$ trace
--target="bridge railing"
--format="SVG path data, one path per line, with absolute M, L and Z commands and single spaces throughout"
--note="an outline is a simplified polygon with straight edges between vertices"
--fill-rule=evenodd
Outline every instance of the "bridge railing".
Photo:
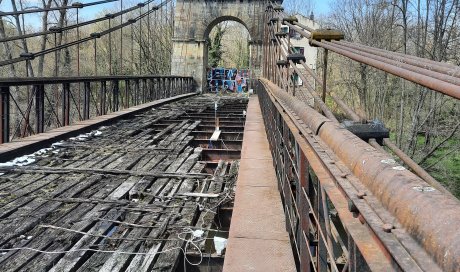
M 70 125 L 77 121 L 85 120 L 122 109 L 156 100 L 193 92 L 194 81 L 192 77 L 170 76 L 90 76 L 86 77 L 31 78 L 12 78 L 0 79 L 0 144 L 31 135 L 41 133 L 53 128 Z
M 455 199 L 435 189 L 392 159 L 389 155 L 380 152 L 344 128 L 319 113 L 268 80 L 261 78 L 261 84 L 257 88 L 277 177 L 286 217 L 286 227 L 289 232 L 300 271 L 454 271 L 458 268 L 456 228 L 460 221 L 460 203 Z

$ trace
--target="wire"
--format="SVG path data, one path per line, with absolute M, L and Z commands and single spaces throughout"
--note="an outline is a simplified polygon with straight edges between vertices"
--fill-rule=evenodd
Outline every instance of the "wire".
M 106 16 L 83 22 L 59 28 L 58 30 L 61 31 L 65 31 L 84 26 L 100 22 L 120 16 L 124 14 L 135 10 L 140 6 L 136 5 L 130 8 L 123 10 L 113 14 L 107 14 Z M 34 33 L 15 36 L 9 37 L 2 39 L 0 39 L 0 42 L 5 42 L 34 37 L 51 34 L 55 33 L 54 31 L 48 30 L 46 31 L 38 32 Z M 147 1 L 140 4 L 148 4 L 154 1 L 155 0 L 149 0 Z M 117 0 L 110 0 L 113 1 L 119 1 Z M 2 16 L 0 13 L 0 17 Z
M 96 39 L 115 31 L 126 26 L 136 23 L 139 20 L 143 18 L 163 6 L 171 0 L 167 0 L 156 6 L 152 7 L 152 9 L 120 25 L 110 28 L 99 33 L 93 33 L 88 37 L 84 38 L 65 44 L 34 53 L 31 53 L 33 57 L 38 56 L 45 55 L 49 53 L 53 52 L 69 47 Z M 12 64 L 28 60 L 31 58 L 25 57 L 18 57 L 9 60 L 1 61 L 0 63 L 0 67 L 3 66 Z M 153 0 L 148 0 L 151 1 Z
M 73 5 L 67 6 L 56 7 L 44 8 L 40 8 L 30 9 L 18 11 L 6 12 L 1 12 L 0 10 L 0 17 L 5 16 L 14 16 L 32 13 L 35 13 L 49 11 L 64 10 L 69 9 L 73 9 L 77 8 L 77 9 L 89 6 L 97 5 L 102 4 L 119 1 L 120 0 L 102 0 L 104 1 L 99 1 L 88 3 L 83 4 L 79 3 L 73 3 Z

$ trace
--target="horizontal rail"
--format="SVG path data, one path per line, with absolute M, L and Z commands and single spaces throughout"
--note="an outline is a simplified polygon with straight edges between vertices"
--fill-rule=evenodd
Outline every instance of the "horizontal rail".
M 0 79 L 0 144 L 28 136 L 44 132 L 53 128 L 67 126 L 77 121 L 87 120 L 95 116 L 99 116 L 125 108 L 157 100 L 194 92 L 195 83 L 192 77 L 176 76 L 161 76 L 146 75 L 142 76 L 97 76 L 75 77 L 39 78 L 14 78 Z
M 137 76 L 123 75 L 112 75 L 110 76 L 90 76 L 68 77 L 20 77 L 0 78 L 0 86 L 21 86 L 41 84 L 54 84 L 71 83 L 94 82 L 102 81 L 123 80 L 130 80 L 153 79 L 169 79 L 173 78 L 188 79 L 192 79 L 192 77 L 184 76 L 160 75 L 141 75 Z

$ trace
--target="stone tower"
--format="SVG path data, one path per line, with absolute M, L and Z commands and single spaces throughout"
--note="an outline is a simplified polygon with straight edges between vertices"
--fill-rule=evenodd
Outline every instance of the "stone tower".
M 171 69 L 171 74 L 176 75 L 193 76 L 198 84 L 199 90 L 202 90 L 206 81 L 206 71 L 208 51 L 207 44 L 209 34 L 213 27 L 219 23 L 225 21 L 235 21 L 240 23 L 245 26 L 250 35 L 250 67 L 254 77 L 260 75 L 262 56 L 262 47 L 264 12 L 268 1 L 244 0 L 177 0 L 175 10 L 172 62 Z

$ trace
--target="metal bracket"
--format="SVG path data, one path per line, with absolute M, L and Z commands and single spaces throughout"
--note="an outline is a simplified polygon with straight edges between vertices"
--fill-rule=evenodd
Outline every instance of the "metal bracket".
M 281 66 L 285 67 L 289 65 L 287 64 L 289 64 L 287 60 L 278 60 L 276 63 L 277 66 Z
M 297 64 L 298 64 L 302 61 L 305 62 L 306 60 L 305 56 L 299 53 L 295 53 L 287 55 L 287 59 L 288 61 L 292 61 Z
M 283 18 L 283 21 L 281 22 L 285 23 L 286 22 L 292 24 L 295 22 L 299 22 L 298 21 L 297 17 L 293 16 L 291 16 Z
M 314 40 L 319 41 L 324 40 L 328 41 L 335 40 L 340 40 L 344 39 L 344 33 L 338 30 L 328 29 L 318 29 L 313 31 L 312 31 L 310 35 L 310 44 L 311 46 L 315 46 L 317 45 L 313 45 L 311 41 Z
M 383 123 L 377 120 L 370 121 L 365 123 L 358 122 L 346 120 L 341 123 L 345 128 L 363 140 L 367 141 L 372 138 L 375 138 L 378 143 L 382 144 L 383 138 L 389 138 L 389 130 L 385 127 Z

